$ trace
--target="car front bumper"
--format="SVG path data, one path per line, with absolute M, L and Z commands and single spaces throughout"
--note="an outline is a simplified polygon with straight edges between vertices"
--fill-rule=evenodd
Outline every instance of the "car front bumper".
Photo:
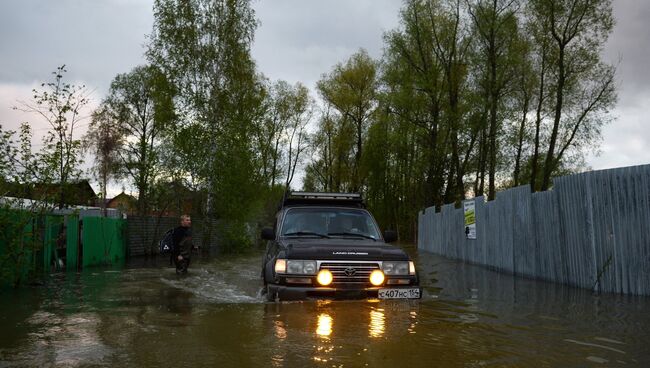
M 314 299 L 343 299 L 347 300 L 352 299 L 374 299 L 378 298 L 379 289 L 418 289 L 421 299 L 422 292 L 422 288 L 416 285 L 400 286 L 387 286 L 355 288 L 345 287 L 331 287 L 295 286 L 290 286 L 274 284 L 267 284 L 267 291 L 269 300 L 278 300 L 282 301 Z

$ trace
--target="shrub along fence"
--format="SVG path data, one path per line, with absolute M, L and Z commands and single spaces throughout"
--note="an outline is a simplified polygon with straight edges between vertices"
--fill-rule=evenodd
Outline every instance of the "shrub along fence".
M 29 212 L 16 210 L 8 208 L 0 208 L 0 224 L 2 224 L 2 228 L 0 232 L 0 287 L 15 285 L 28 278 L 35 270 L 40 263 L 37 260 L 37 241 L 34 236 L 38 231 L 38 224 L 33 216 Z
M 476 239 L 467 239 L 465 231 L 464 210 L 446 204 L 437 214 L 432 206 L 419 214 L 418 229 L 418 249 L 490 267 L 524 276 L 552 281 L 605 292 L 644 295 L 650 295 L 650 164 L 608 170 L 594 171 L 555 179 L 553 189 L 545 192 L 531 193 L 528 185 L 500 192 L 494 201 L 485 202 L 483 197 L 475 198 Z

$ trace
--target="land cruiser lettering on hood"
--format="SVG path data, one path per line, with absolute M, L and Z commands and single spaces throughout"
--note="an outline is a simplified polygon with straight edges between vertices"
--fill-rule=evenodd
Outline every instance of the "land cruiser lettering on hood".
M 333 255 L 368 255 L 368 253 L 366 252 L 351 252 L 335 251 L 337 252 L 332 252 Z

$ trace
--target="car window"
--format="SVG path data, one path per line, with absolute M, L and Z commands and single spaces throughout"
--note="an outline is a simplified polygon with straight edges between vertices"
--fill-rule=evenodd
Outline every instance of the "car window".
M 286 212 L 282 226 L 281 235 L 293 234 L 294 235 L 307 235 L 311 233 L 325 235 L 341 236 L 378 239 L 380 238 L 378 230 L 374 220 L 367 211 L 359 209 L 327 208 L 291 208 Z

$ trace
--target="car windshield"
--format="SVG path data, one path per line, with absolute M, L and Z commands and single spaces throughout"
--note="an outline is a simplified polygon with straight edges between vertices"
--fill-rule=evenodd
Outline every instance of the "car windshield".
M 342 237 L 360 239 L 371 239 L 376 240 L 380 238 L 379 232 L 373 218 L 367 211 L 360 209 L 332 208 L 290 208 L 286 214 L 281 229 L 281 236 L 307 236 L 330 237 Z

